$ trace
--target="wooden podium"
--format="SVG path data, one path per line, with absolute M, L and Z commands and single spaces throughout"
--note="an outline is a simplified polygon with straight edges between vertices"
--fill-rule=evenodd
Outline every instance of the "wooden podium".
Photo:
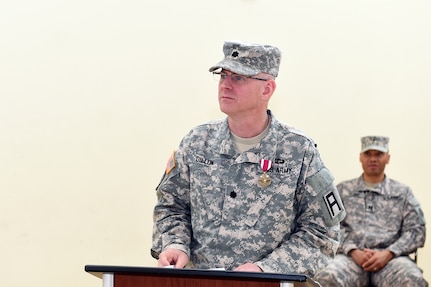
M 124 266 L 89 265 L 85 265 L 85 271 L 102 279 L 103 287 L 311 287 L 320 285 L 305 275 L 297 274 L 281 274 L 271 273 L 245 272 L 218 270 L 185 269 Z

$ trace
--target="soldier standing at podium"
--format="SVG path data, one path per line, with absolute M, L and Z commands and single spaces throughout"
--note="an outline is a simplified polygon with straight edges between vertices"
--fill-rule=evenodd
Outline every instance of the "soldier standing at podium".
M 168 266 L 204 269 L 223 268 L 228 270 L 283 273 L 299 273 L 313 276 L 316 270 L 324 267 L 334 256 L 338 246 L 340 237 L 339 222 L 345 217 L 345 210 L 333 181 L 333 176 L 323 163 L 315 143 L 308 136 L 278 120 L 268 108 L 268 103 L 276 88 L 275 79 L 278 75 L 281 53 L 279 49 L 273 46 L 227 41 L 223 45 L 224 59 L 209 69 L 218 80 L 218 98 L 221 111 L 226 114 L 227 118 L 200 125 L 192 129 L 182 140 L 177 150 L 172 153 L 161 181 L 156 189 L 158 201 L 154 209 L 154 225 L 152 255 L 158 259 L 158 266 Z

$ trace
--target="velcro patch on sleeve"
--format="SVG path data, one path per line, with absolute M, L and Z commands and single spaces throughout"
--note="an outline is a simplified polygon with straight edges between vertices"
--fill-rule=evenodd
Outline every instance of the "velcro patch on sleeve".
M 346 213 L 341 199 L 337 190 L 333 182 L 334 179 L 331 173 L 325 167 L 312 177 L 308 182 L 311 187 L 319 194 L 318 199 L 321 205 L 326 224 L 332 226 L 340 222 L 344 218 Z
M 426 223 L 425 217 L 423 212 L 420 206 L 420 204 L 418 200 L 413 196 L 410 198 L 409 199 L 409 203 L 413 206 L 415 210 L 418 215 L 420 224 L 423 225 L 427 224 Z

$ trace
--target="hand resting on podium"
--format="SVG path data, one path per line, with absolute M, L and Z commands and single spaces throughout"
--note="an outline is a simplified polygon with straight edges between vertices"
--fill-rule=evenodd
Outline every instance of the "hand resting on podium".
M 177 249 L 171 248 L 167 248 L 166 250 L 160 253 L 158 263 L 158 267 L 179 268 L 184 268 L 188 262 L 188 256 L 182 251 Z M 252 263 L 246 263 L 241 265 L 234 269 L 234 271 L 251 272 L 262 272 L 262 269 L 258 266 Z

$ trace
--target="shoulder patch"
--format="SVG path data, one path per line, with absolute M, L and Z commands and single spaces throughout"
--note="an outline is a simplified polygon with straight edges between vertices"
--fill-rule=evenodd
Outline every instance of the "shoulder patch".
M 176 165 L 175 158 L 175 150 L 174 150 L 171 155 L 167 162 L 165 174 L 167 175 L 168 174 L 174 169 Z
M 408 199 L 409 203 L 414 207 L 415 211 L 417 214 L 419 218 L 419 221 L 421 225 L 425 225 L 426 223 L 425 217 L 423 212 L 420 206 L 420 204 L 418 200 L 413 196 Z
M 325 168 L 323 168 L 311 178 L 310 178 L 308 183 L 314 190 L 318 195 L 318 199 L 319 203 L 322 207 L 323 214 L 326 224 L 330 226 L 333 226 L 343 220 L 346 214 L 345 209 L 339 194 L 333 182 L 333 177 L 331 173 Z
M 323 195 L 326 206 L 332 219 L 337 218 L 343 211 L 343 209 L 342 204 L 340 199 L 337 199 L 337 197 L 333 189 Z

